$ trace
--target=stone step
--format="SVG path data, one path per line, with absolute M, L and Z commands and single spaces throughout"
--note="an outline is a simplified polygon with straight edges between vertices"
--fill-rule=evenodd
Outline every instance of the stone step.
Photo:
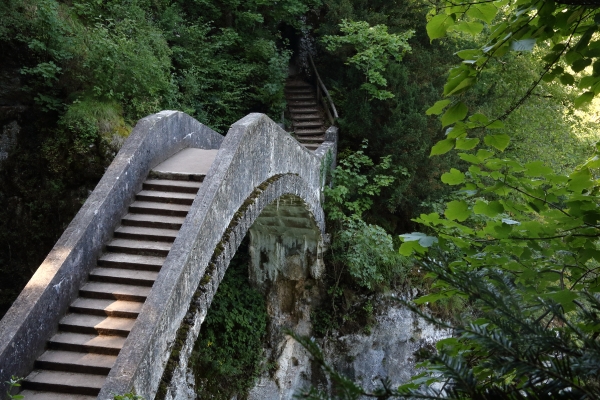
M 316 113 L 312 113 L 310 114 L 299 114 L 293 115 L 292 114 L 291 119 L 295 121 L 314 120 L 317 120 L 322 121 L 320 114 Z
M 295 114 L 314 113 L 318 113 L 319 111 L 320 110 L 316 107 L 294 107 L 290 106 L 289 109 L 290 113 Z
M 113 336 L 90 334 L 85 334 L 65 332 L 58 332 L 49 341 L 47 346 L 51 349 L 58 350 L 84 352 L 111 355 L 118 355 L 125 342 L 125 338 L 120 336 Z
M 113 267 L 136 270 L 155 271 L 159 271 L 165 261 L 165 257 L 147 256 L 122 253 L 114 253 L 106 252 L 98 260 L 98 265 L 105 267 Z
M 325 135 L 319 135 L 315 136 L 302 136 L 297 138 L 298 141 L 302 143 L 313 142 L 317 142 L 322 143 L 325 139 Z
M 309 150 L 313 151 L 317 149 L 321 145 L 319 144 L 303 144 L 305 148 L 306 147 Z
M 163 171 L 155 170 L 151 170 L 148 175 L 148 178 L 154 180 L 176 180 L 184 182 L 193 182 L 202 183 L 206 175 L 205 173 L 183 173 Z
M 115 232 L 113 237 L 117 238 L 137 240 L 160 241 L 172 243 L 177 238 L 178 230 L 174 229 L 161 229 L 145 227 L 127 226 L 120 226 Z
M 22 386 L 26 389 L 41 391 L 48 391 L 72 394 L 78 394 L 92 396 L 97 396 L 106 379 L 106 375 L 98 375 L 78 373 L 41 370 L 35 370 L 23 381 Z
M 151 256 L 166 257 L 168 254 L 172 245 L 171 243 L 152 241 L 121 239 L 116 238 L 107 244 L 107 249 L 112 252 L 117 252 L 131 254 Z
M 99 282 L 114 283 L 131 285 L 146 286 L 151 287 L 157 278 L 158 272 L 143 271 L 126 269 L 112 268 L 95 268 L 90 272 L 89 281 Z
M 295 129 L 294 133 L 295 133 L 296 136 L 318 136 L 326 134 L 324 129 Z
M 129 206 L 129 213 L 138 213 L 160 215 L 174 216 L 185 217 L 190 209 L 190 205 L 184 205 L 165 203 L 158 202 L 140 201 L 136 201 Z
M 40 369 L 49 370 L 71 372 L 76 372 L 90 374 L 103 374 L 108 375 L 117 358 L 116 355 L 110 355 L 89 353 L 69 351 L 51 350 L 46 350 L 35 362 L 36 368 Z
M 69 310 L 74 313 L 96 315 L 108 317 L 127 318 L 137 318 L 144 304 L 139 301 L 132 301 L 108 299 L 93 299 L 80 297 L 69 306 Z
M 292 101 L 288 102 L 290 108 L 298 108 L 313 107 L 313 108 L 317 106 L 317 104 L 316 100 L 312 100 L 314 101 Z
M 196 194 L 198 190 L 202 183 L 194 181 L 166 180 L 162 179 L 147 179 L 143 184 L 143 190 L 154 190 L 171 192 L 175 192 Z
M 25 400 L 97 400 L 97 396 L 91 396 L 76 394 L 61 393 L 51 392 L 46 392 L 29 390 L 25 390 L 19 393 L 23 395 Z
M 314 121 L 296 122 L 294 121 L 293 126 L 294 124 L 294 128 L 317 128 L 322 126 L 322 122 L 320 121 Z
M 316 96 L 312 93 L 287 93 L 286 96 L 287 101 L 296 101 L 311 100 L 315 100 L 316 102 Z
M 284 91 L 286 95 L 300 94 L 308 94 L 306 93 L 314 94 L 315 92 L 312 86 L 301 86 L 297 87 L 289 86 L 284 88 Z
M 293 81 L 288 81 L 286 82 L 285 87 L 286 89 L 291 88 L 312 88 L 312 85 L 304 81 L 300 80 L 291 80 Z
M 125 215 L 122 220 L 122 224 L 129 226 L 148 227 L 162 229 L 175 229 L 179 231 L 186 217 L 161 215 L 143 214 L 136 214 L 134 213 Z
M 177 204 L 188 205 L 192 204 L 196 196 L 195 194 L 187 193 L 181 193 L 164 191 L 148 190 L 141 190 L 136 196 L 136 200 L 145 201 Z
M 109 317 L 71 313 L 61 319 L 59 323 L 59 329 L 64 332 L 87 334 L 114 335 L 123 337 L 127 337 L 133 326 L 136 320 L 128 318 L 123 318 Z
M 127 318 L 137 318 L 144 304 L 142 301 L 120 300 L 101 298 L 95 297 L 89 298 L 83 297 L 79 297 L 69 306 L 69 310 L 73 313 L 95 315 L 108 317 Z
M 137 286 L 114 283 L 92 282 L 87 282 L 80 290 L 80 296 L 88 298 L 112 300 L 118 300 L 138 302 L 144 302 L 150 292 L 151 288 L 146 286 Z

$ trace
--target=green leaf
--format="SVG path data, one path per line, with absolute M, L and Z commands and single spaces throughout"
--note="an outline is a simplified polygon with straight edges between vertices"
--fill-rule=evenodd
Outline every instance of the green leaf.
M 432 40 L 443 37 L 446 33 L 449 27 L 454 24 L 454 20 L 450 15 L 442 14 L 438 14 L 429 21 L 426 26 L 427 33 L 430 39 Z
M 563 290 L 558 292 L 550 293 L 546 294 L 544 297 L 551 299 L 560 304 L 566 312 L 571 311 L 575 309 L 575 304 L 572 302 L 579 297 L 578 294 L 569 290 Z
M 572 74 L 565 73 L 561 75 L 559 79 L 562 84 L 566 85 L 570 85 L 574 84 L 575 80 Z
M 437 115 L 441 114 L 443 110 L 447 105 L 451 103 L 451 100 L 441 100 L 436 102 L 433 106 L 426 110 L 426 115 Z
M 399 249 L 399 254 L 400 254 L 407 257 L 412 255 L 414 253 L 423 254 L 426 252 L 426 248 L 420 245 L 418 241 L 410 241 L 406 242 L 407 241 L 403 242 Z
M 465 180 L 465 175 L 461 172 L 455 168 L 451 168 L 450 172 L 444 173 L 441 177 L 442 182 L 447 184 L 450 185 L 457 185 L 463 183 Z
M 458 84 L 458 85 L 451 90 L 447 92 L 446 91 L 446 86 L 444 86 L 444 94 L 447 96 L 460 93 L 464 91 L 474 84 L 476 82 L 475 78 L 467 78 L 463 80 Z
M 582 89 L 590 87 L 600 80 L 600 77 L 590 76 L 584 76 L 580 81 L 578 87 Z
M 456 200 L 448 203 L 444 214 L 448 219 L 452 220 L 456 220 L 459 222 L 463 222 L 468 218 L 470 214 L 467 203 L 461 200 Z
M 496 201 L 492 201 L 487 203 L 481 200 L 478 200 L 473 208 L 474 213 L 477 214 L 485 215 L 492 218 L 503 212 L 504 212 L 504 207 L 500 202 Z
M 465 153 L 459 153 L 459 157 L 463 160 L 473 164 L 479 164 L 483 161 L 474 155 Z
M 592 64 L 592 60 L 588 58 L 584 58 L 576 61 L 572 64 L 571 69 L 575 72 L 579 72 L 583 70 L 588 66 Z
M 576 193 L 580 193 L 585 190 L 588 189 L 594 185 L 593 179 L 589 169 L 588 168 L 584 168 L 574 172 L 569 176 L 570 179 L 568 183 L 568 188 L 572 191 Z
M 476 22 L 470 22 L 464 21 L 460 23 L 453 26 L 453 29 L 473 35 L 473 36 L 479 34 L 483 29 L 483 24 Z
M 477 114 L 474 114 L 469 117 L 469 121 L 483 125 L 485 125 L 489 123 L 489 120 L 487 116 L 483 114 L 479 113 L 475 113 Z
M 505 127 L 504 123 L 503 122 L 499 120 L 495 120 L 490 124 L 486 126 L 486 128 L 491 129 L 501 129 Z
M 478 58 L 481 54 L 481 50 L 477 49 L 465 49 L 467 50 L 462 50 L 455 53 L 457 56 L 464 60 L 472 60 Z
M 508 135 L 504 134 L 498 134 L 494 135 L 486 135 L 484 138 L 484 142 L 489 146 L 495 147 L 497 149 L 501 151 L 503 151 L 508 145 L 510 141 L 510 137 Z
M 592 101 L 594 97 L 594 93 L 595 92 L 587 91 L 575 99 L 574 104 L 576 108 L 579 108 L 588 103 Z
M 492 22 L 498 10 L 493 4 L 489 3 L 477 3 L 468 9 L 466 13 L 469 17 L 483 20 L 484 21 L 489 24 Z
M 461 122 L 457 122 L 454 126 L 447 129 L 445 133 L 448 139 L 454 139 L 466 135 L 466 126 Z
M 516 40 L 511 43 L 510 48 L 511 50 L 516 51 L 532 51 L 534 46 L 535 46 L 536 40 L 537 39 L 524 39 L 522 40 Z
M 423 233 L 417 232 L 411 232 L 413 233 L 399 235 L 399 237 L 403 239 L 404 242 L 409 242 L 418 241 L 419 244 L 424 247 L 429 247 L 438 242 L 438 239 L 435 237 L 429 236 Z
M 481 149 L 477 151 L 476 157 L 482 161 L 482 162 L 491 157 L 495 154 L 491 151 L 483 149 Z
M 415 305 L 416 304 L 424 304 L 430 302 L 434 302 L 436 301 L 448 297 L 442 292 L 437 292 L 439 293 L 434 293 L 423 296 L 420 297 L 414 300 Z
M 465 150 L 470 150 L 476 147 L 477 145 L 480 141 L 478 138 L 457 138 L 456 145 L 456 149 Z
M 455 104 L 448 109 L 444 114 L 441 119 L 443 127 L 450 125 L 456 122 L 465 118 L 469 109 L 467 107 L 462 101 Z
M 544 176 L 545 175 L 550 174 L 553 172 L 551 168 L 544 165 L 543 162 L 539 161 L 534 161 L 536 162 L 531 162 L 527 164 L 525 164 L 526 172 L 525 170 L 525 175 L 532 177 Z
M 438 142 L 432 147 L 430 155 L 431 156 L 444 154 L 451 150 L 454 147 L 456 139 L 446 139 Z

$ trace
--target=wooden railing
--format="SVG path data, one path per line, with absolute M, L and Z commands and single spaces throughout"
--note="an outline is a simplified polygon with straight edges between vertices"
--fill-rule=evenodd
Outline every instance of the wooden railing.
M 325 85 L 321 79 L 319 74 L 314 63 L 312 56 L 308 52 L 308 57 L 317 81 L 317 101 L 322 102 L 323 106 L 332 125 L 335 125 L 335 120 L 339 118 L 335 105 Z M 328 103 L 323 96 L 324 93 L 328 101 Z

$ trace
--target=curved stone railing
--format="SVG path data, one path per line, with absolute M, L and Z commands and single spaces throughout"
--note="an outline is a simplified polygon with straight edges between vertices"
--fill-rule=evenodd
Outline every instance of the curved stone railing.
M 333 129 L 328 134 L 328 138 L 315 153 L 311 153 L 263 114 L 250 114 L 231 127 L 207 175 L 136 322 L 125 343 L 98 397 L 103 400 L 113 399 L 114 394 L 121 394 L 132 390 L 150 400 L 159 392 L 158 398 L 176 398 L 174 383 L 185 379 L 186 362 L 211 300 L 230 260 L 248 229 L 266 206 L 283 195 L 291 195 L 303 201 L 313 220 L 312 224 L 320 236 L 324 233 L 324 216 L 321 206 L 321 193 L 327 171 L 334 163 L 337 132 Z
M 25 376 L 33 367 L 34 361 L 43 351 L 47 340 L 57 328 L 58 322 L 76 296 L 79 289 L 94 266 L 103 246 L 111 236 L 142 184 L 150 169 L 184 148 L 191 147 L 206 149 L 218 149 L 223 141 L 223 137 L 182 112 L 164 111 L 139 121 L 123 147 L 97 186 L 0 323 L 0 398 L 6 393 L 5 381 L 12 375 Z

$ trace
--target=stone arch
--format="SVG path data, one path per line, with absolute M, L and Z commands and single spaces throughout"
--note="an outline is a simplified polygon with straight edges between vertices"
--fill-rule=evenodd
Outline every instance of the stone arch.
M 310 274 L 316 274 L 315 279 L 322 271 L 322 263 L 321 254 L 323 233 L 317 222 L 322 214 L 321 205 L 309 196 L 309 186 L 298 175 L 286 174 L 273 176 L 258 186 L 244 202 L 231 221 L 214 250 L 208 266 L 195 292 L 184 322 L 179 328 L 175 340 L 175 344 L 161 380 L 156 399 L 175 399 L 194 398 L 189 393 L 187 382 L 188 360 L 215 293 L 226 272 L 230 262 L 247 233 L 251 234 L 250 245 L 256 255 L 250 266 L 250 279 L 265 292 L 270 283 L 276 282 L 279 276 L 292 280 L 297 280 Z M 299 248 L 307 251 L 302 260 L 298 258 Z M 265 263 L 261 255 L 266 253 L 269 261 Z M 290 231 L 291 226 L 297 230 Z
M 116 393 L 125 393 L 132 390 L 146 398 L 187 398 L 184 392 L 188 360 L 213 296 L 231 260 L 243 238 L 257 220 L 257 230 L 277 201 L 288 201 L 301 215 L 310 231 L 311 245 L 318 256 L 324 235 L 324 215 L 321 205 L 321 192 L 324 181 L 324 173 L 335 160 L 336 131 L 328 132 L 329 138 L 313 153 L 307 150 L 266 116 L 261 114 L 250 114 L 232 126 L 225 138 L 163 266 L 140 314 L 102 388 L 98 398 L 109 400 Z M 295 222 L 290 216 L 281 223 L 289 228 Z M 268 213 L 259 218 L 265 209 Z

